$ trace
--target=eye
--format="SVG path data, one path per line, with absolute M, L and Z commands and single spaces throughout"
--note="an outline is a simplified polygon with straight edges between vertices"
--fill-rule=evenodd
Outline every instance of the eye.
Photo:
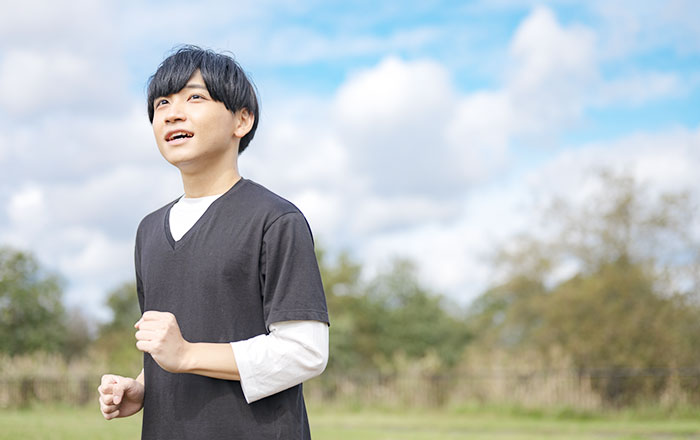
M 154 108 L 158 108 L 160 106 L 168 103 L 167 99 L 156 99 L 154 103 Z
M 194 94 L 190 96 L 190 99 L 203 99 L 203 96 L 196 94 Z

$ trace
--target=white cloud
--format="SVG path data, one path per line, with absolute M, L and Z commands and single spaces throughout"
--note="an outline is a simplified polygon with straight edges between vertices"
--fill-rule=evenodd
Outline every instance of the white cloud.
M 338 234 L 341 233 L 340 227 L 344 222 L 346 214 L 346 208 L 343 204 L 343 200 L 335 193 L 331 191 L 326 191 L 322 188 L 314 189 L 310 188 L 293 195 L 294 204 L 303 212 L 309 223 L 316 238 L 322 238 L 324 243 L 332 239 L 337 240 Z
M 49 51 L 14 49 L 6 52 L 0 61 L 0 109 L 9 116 L 35 117 L 52 113 L 74 112 L 88 114 L 99 108 L 102 113 L 116 113 L 122 110 L 126 103 L 119 89 L 120 76 L 113 66 L 105 65 L 99 61 L 68 51 Z
M 334 99 L 334 126 L 341 141 L 349 151 L 354 173 L 367 177 L 372 190 L 387 196 L 410 193 L 428 195 L 435 197 L 455 191 L 461 192 L 461 188 L 466 182 L 464 170 L 477 164 L 462 163 L 445 142 L 445 127 L 454 113 L 456 94 L 448 72 L 440 65 L 431 61 L 414 61 L 408 62 L 389 56 L 374 68 L 355 73 L 339 89 Z
M 553 159 L 544 167 L 531 175 L 528 179 L 531 185 L 541 191 L 553 186 L 551 182 L 557 182 L 555 188 L 547 191 L 571 198 L 582 194 L 580 188 L 585 187 L 585 182 L 596 178 L 591 172 L 605 167 L 619 173 L 628 173 L 641 182 L 648 183 L 659 190 L 670 191 L 678 191 L 691 188 L 700 187 L 700 176 L 696 171 L 700 165 L 700 128 L 692 129 L 678 128 L 656 133 L 633 133 L 617 139 L 586 144 L 563 152 Z
M 500 89 L 475 92 L 460 103 L 459 114 L 452 129 L 456 136 L 472 139 L 493 146 L 490 151 L 504 151 L 506 146 L 515 139 L 535 141 L 540 144 L 552 144 L 560 133 L 581 123 L 588 108 L 614 105 L 631 106 L 647 104 L 653 100 L 679 96 L 697 85 L 675 72 L 647 71 L 631 69 L 613 76 L 603 73 L 606 58 L 600 55 L 604 45 L 609 43 L 599 31 L 580 24 L 561 25 L 551 8 L 538 6 L 520 23 L 509 45 L 509 60 L 502 76 L 503 84 Z
M 503 91 L 490 92 L 484 91 L 474 93 L 463 98 L 459 103 L 446 131 L 446 139 L 454 152 L 460 156 L 464 172 L 471 180 L 476 181 L 484 180 L 497 171 L 506 163 L 508 154 L 509 146 L 518 122 L 517 109 L 514 109 L 507 93 Z
M 117 240 L 110 238 L 99 230 L 79 228 L 66 228 L 61 236 L 57 238 L 66 249 L 75 250 L 61 255 L 56 255 L 58 266 L 61 272 L 73 278 L 93 280 L 110 280 L 114 283 L 118 283 L 128 278 L 133 271 L 133 265 L 128 263 L 133 261 L 133 243 L 132 239 Z
M 17 223 L 25 223 L 34 221 L 39 219 L 45 215 L 44 208 L 44 195 L 41 189 L 37 187 L 32 186 L 22 189 L 10 199 L 8 209 L 8 215 L 11 220 Z
M 425 198 L 419 195 L 410 194 L 388 198 L 382 198 L 368 194 L 364 194 L 361 200 L 356 200 L 353 206 L 354 215 L 349 222 L 353 234 L 357 236 L 366 237 L 403 229 L 413 227 L 417 225 L 433 222 L 437 219 L 447 219 L 458 214 L 459 210 L 456 203 L 446 203 L 442 200 Z
M 128 78 L 121 54 L 120 37 L 121 31 L 113 18 L 118 16 L 116 3 L 108 0 L 98 1 L 76 0 L 68 3 L 45 0 L 29 0 L 25 2 L 3 4 L 3 25 L 0 29 L 0 113 L 3 117 L 36 119 L 50 115 L 73 113 L 84 115 L 99 113 L 118 114 L 128 102 L 125 98 Z
M 325 219 L 336 218 L 337 224 L 323 229 L 348 237 L 416 223 L 424 219 L 445 218 L 455 212 L 455 202 L 481 168 L 478 161 L 465 162 L 466 153 L 459 149 L 473 148 L 469 145 L 451 144 L 448 140 L 445 130 L 455 111 L 455 93 L 448 72 L 437 63 L 425 61 L 410 62 L 389 56 L 373 68 L 360 71 L 349 77 L 330 101 L 315 100 L 297 101 L 283 108 L 278 107 L 268 108 L 255 144 L 241 157 L 241 170 L 291 199 L 304 196 L 307 201 L 334 199 L 341 201 L 334 205 L 345 211 L 340 215 L 319 214 Z M 308 204 L 310 212 L 327 213 L 327 207 Z M 308 196 L 310 188 L 322 188 L 322 195 Z
M 598 74 L 595 53 L 595 36 L 591 30 L 582 26 L 572 25 L 566 28 L 560 25 L 551 10 L 539 6 L 519 25 L 510 47 L 513 63 L 507 75 L 506 89 L 513 108 L 518 109 L 517 119 L 512 121 L 518 133 L 537 134 L 555 132 L 574 123 L 581 117 L 585 100 L 590 85 L 596 81 Z
M 71 53 L 88 51 L 94 54 L 101 52 L 110 52 L 114 47 L 117 21 L 109 19 L 115 16 L 118 10 L 116 2 L 105 0 L 98 1 L 84 0 L 73 0 L 69 2 L 46 0 L 25 0 L 21 2 L 2 2 L 3 25 L 0 29 L 0 50 L 21 47 L 47 51 L 70 48 Z
M 104 175 L 98 175 L 81 181 L 54 185 L 50 190 L 54 204 L 56 220 L 70 224 L 80 224 L 98 225 L 111 231 L 124 230 L 126 224 L 130 224 L 127 230 L 133 229 L 137 221 L 151 210 L 159 207 L 181 194 L 181 186 L 178 173 L 165 168 L 154 168 L 125 166 L 114 168 Z
M 60 240 L 61 233 L 78 225 L 94 229 L 108 231 L 116 237 L 122 238 L 132 236 L 136 225 L 141 218 L 150 211 L 159 207 L 181 194 L 181 186 L 178 173 L 162 168 L 123 166 L 114 168 L 103 175 L 98 175 L 61 183 L 40 183 L 36 181 L 25 186 L 10 198 L 8 206 L 9 232 L 16 228 L 14 236 L 21 237 L 35 247 L 44 243 L 47 247 L 55 240 Z M 30 225 L 38 225 L 46 228 L 39 231 Z M 16 231 L 25 231 L 33 233 L 21 234 Z
M 419 279 L 436 292 L 446 295 L 462 304 L 466 304 L 491 285 L 493 273 L 490 260 L 496 250 L 515 232 L 523 228 L 534 219 L 532 213 L 522 211 L 523 202 L 528 196 L 527 189 L 518 180 L 497 185 L 481 185 L 464 198 L 459 211 L 448 221 L 433 221 L 428 219 L 410 228 L 388 231 L 383 234 L 369 237 L 359 249 L 359 254 L 369 269 L 367 274 L 371 275 L 386 264 L 387 260 L 393 257 L 409 258 L 417 264 Z
M 15 233 L 7 235 L 6 240 L 9 243 L 20 248 L 28 247 L 30 238 L 49 224 L 49 217 L 46 204 L 45 193 L 40 186 L 30 184 L 18 189 L 16 193 L 11 196 L 7 204 L 7 215 L 10 221 L 16 228 Z
M 603 0 L 598 0 L 590 3 L 590 7 L 602 22 L 600 28 L 606 44 L 600 48 L 604 57 L 617 58 L 655 50 L 662 48 L 668 48 L 680 54 L 695 53 L 700 49 L 700 27 L 698 17 L 698 3 L 692 0 L 680 0 L 641 2 L 630 0 L 612 2 Z
M 664 98 L 678 96 L 688 87 L 688 84 L 684 84 L 678 74 L 674 73 L 652 72 L 636 72 L 622 78 L 609 80 L 600 87 L 598 98 L 594 98 L 594 104 L 598 106 L 606 106 L 610 105 L 625 106 L 637 106 L 658 98 Z
M 513 144 L 526 140 L 531 143 L 550 144 L 566 129 L 579 123 L 590 100 L 591 91 L 601 84 L 596 48 L 596 37 L 590 29 L 577 25 L 563 27 L 549 8 L 538 7 L 531 12 L 518 27 L 509 46 L 510 58 L 502 75 L 503 85 L 495 90 L 478 90 L 459 99 L 455 113 L 451 118 L 446 134 L 448 142 L 462 157 L 461 164 L 474 164 L 466 169 L 475 181 L 479 181 L 501 171 L 508 162 Z
M 342 185 L 341 180 L 347 178 L 348 151 L 341 145 L 328 126 L 328 121 L 325 117 L 327 103 L 307 102 L 297 102 L 295 111 L 291 113 L 268 111 L 261 128 L 251 146 L 240 158 L 241 172 L 265 176 L 273 186 L 287 186 L 294 190 L 331 184 Z
M 133 238 L 116 238 L 107 234 L 105 228 L 88 228 L 74 224 L 65 226 L 57 231 L 46 245 L 35 248 L 41 250 L 38 254 L 41 261 L 64 276 L 70 282 L 66 287 L 65 301 L 70 306 L 78 306 L 91 313 L 98 319 L 107 319 L 109 316 L 105 302 L 107 293 L 125 282 L 134 280 L 134 267 L 133 263 L 134 247 Z
M 335 105 L 338 119 L 351 130 L 373 129 L 377 126 L 385 127 L 389 130 L 405 129 L 409 122 L 416 132 L 424 126 L 430 127 L 431 119 L 437 119 L 433 113 L 441 110 L 449 112 L 451 98 L 454 94 L 448 72 L 440 65 L 432 61 L 420 61 L 406 62 L 394 57 L 387 57 L 380 64 L 373 68 L 356 72 L 338 89 Z
M 589 28 L 578 25 L 572 25 L 566 28 L 562 27 L 551 9 L 539 7 L 532 11 L 519 26 L 510 45 L 510 51 L 516 62 L 516 68 L 510 81 L 515 89 L 538 90 L 544 86 L 551 86 L 551 80 L 557 85 L 573 80 L 576 84 L 590 80 L 595 74 L 595 35 Z
M 7 134 L 0 140 L 0 165 L 8 182 L 21 182 L 35 178 L 44 181 L 75 181 L 110 172 L 114 167 L 126 165 L 160 167 L 164 163 L 156 147 L 147 117 L 141 106 L 136 103 L 130 109 L 114 115 L 95 112 L 90 115 L 63 114 L 59 111 L 48 112 L 42 118 L 30 118 L 21 122 L 0 120 L 0 130 Z

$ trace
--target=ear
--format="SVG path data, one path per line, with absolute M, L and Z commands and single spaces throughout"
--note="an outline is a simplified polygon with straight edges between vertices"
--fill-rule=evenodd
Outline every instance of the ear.
M 253 126 L 255 117 L 248 109 L 244 108 L 234 113 L 236 127 L 235 125 L 234 135 L 239 138 L 243 137 L 250 132 Z

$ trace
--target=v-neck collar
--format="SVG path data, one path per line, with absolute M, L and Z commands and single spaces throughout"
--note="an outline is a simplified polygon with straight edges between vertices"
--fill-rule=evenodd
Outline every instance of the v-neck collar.
M 173 201 L 167 206 L 164 218 L 164 230 L 165 238 L 174 252 L 186 244 L 190 236 L 195 234 L 196 230 L 200 228 L 202 224 L 206 222 L 208 217 L 210 217 L 218 204 L 218 202 L 226 197 L 242 184 L 245 180 L 242 176 L 235 184 L 219 197 L 210 204 L 204 212 L 191 227 L 179 240 L 175 240 L 172 234 L 170 226 L 170 215 L 172 208 L 183 196 Z

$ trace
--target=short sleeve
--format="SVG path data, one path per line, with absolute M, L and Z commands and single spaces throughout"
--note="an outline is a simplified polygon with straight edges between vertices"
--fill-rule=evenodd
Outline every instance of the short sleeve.
M 276 322 L 298 320 L 313 320 L 329 323 L 326 301 L 314 248 L 311 231 L 303 215 L 297 211 L 284 214 L 271 223 L 264 232 L 261 256 L 261 278 L 265 324 L 268 330 L 271 324 Z

